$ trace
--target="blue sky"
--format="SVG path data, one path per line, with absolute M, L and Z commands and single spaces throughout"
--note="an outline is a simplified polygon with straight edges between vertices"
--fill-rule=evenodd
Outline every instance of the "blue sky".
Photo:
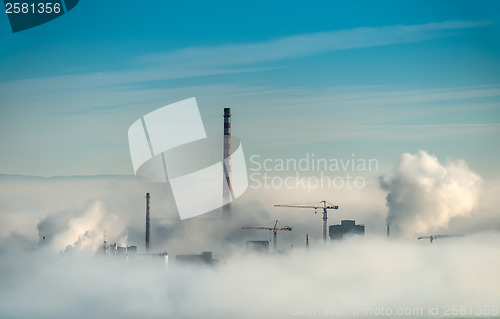
M 243 141 L 247 158 L 253 154 L 276 158 L 299 158 L 310 152 L 324 158 L 359 156 L 379 159 L 383 170 L 391 169 L 401 153 L 424 149 L 443 158 L 462 158 L 484 176 L 499 175 L 500 95 L 500 3 L 493 1 L 430 1 L 342 2 L 338 1 L 220 2 L 178 2 L 156 1 L 150 3 L 114 1 L 99 2 L 82 0 L 74 9 L 62 17 L 35 28 L 12 35 L 5 12 L 0 17 L 0 174 L 63 175 L 133 174 L 127 143 L 127 128 L 139 117 L 163 105 L 196 96 L 208 134 L 220 134 L 222 129 L 222 108 L 227 105 L 233 109 L 233 133 Z

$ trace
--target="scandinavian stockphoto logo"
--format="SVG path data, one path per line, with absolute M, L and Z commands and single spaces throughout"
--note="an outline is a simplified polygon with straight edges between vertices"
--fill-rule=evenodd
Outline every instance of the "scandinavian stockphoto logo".
M 57 18 L 63 15 L 74 8 L 78 4 L 79 0 L 50 0 L 46 1 L 38 0 L 4 0 L 5 8 L 5 12 L 8 16 L 11 27 L 13 33 L 32 28 Z
M 207 137 L 195 98 L 191 98 L 162 107 L 147 114 L 133 123 L 128 130 L 128 138 L 132 162 L 135 174 L 144 181 L 155 182 L 169 182 L 171 186 L 174 197 L 181 220 L 197 216 L 221 207 L 242 195 L 248 187 L 248 182 L 246 166 L 242 145 L 238 139 L 227 135 Z

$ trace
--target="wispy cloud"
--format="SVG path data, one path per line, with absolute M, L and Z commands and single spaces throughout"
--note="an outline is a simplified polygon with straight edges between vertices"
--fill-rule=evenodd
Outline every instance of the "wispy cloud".
M 0 93 L 7 92 L 17 92 L 27 87 L 36 92 L 46 92 L 54 88 L 65 91 L 86 90 L 93 88 L 103 89 L 157 81 L 218 75 L 261 71 L 269 69 L 269 65 L 257 65 L 261 63 L 312 56 L 325 53 L 344 50 L 366 48 L 413 42 L 421 42 L 455 35 L 462 30 L 487 26 L 490 22 L 447 21 L 445 22 L 416 25 L 401 25 L 378 27 L 369 27 L 314 33 L 285 37 L 262 42 L 185 48 L 180 50 L 160 53 L 149 54 L 138 57 L 129 65 L 120 71 L 81 74 L 61 75 L 42 78 L 17 80 L 2 83 Z M 1 95 L 8 98 L 9 94 Z M 279 67 L 274 64 L 273 68 Z
M 126 173 L 129 166 L 125 132 L 130 124 L 140 116 L 164 104 L 195 96 L 200 99 L 207 129 L 219 129 L 219 113 L 212 119 L 213 110 L 223 105 L 231 105 L 241 115 L 238 136 L 266 148 L 300 143 L 307 144 L 342 138 L 391 140 L 405 138 L 461 137 L 472 132 L 478 136 L 499 135 L 497 102 L 500 92 L 498 84 L 474 87 L 468 86 L 450 88 L 447 82 L 442 87 L 430 89 L 420 88 L 353 86 L 315 87 L 306 86 L 290 87 L 279 82 L 255 81 L 250 84 L 243 81 L 228 81 L 228 76 L 214 77 L 197 81 L 167 81 L 172 80 L 254 72 L 273 67 L 283 67 L 283 64 L 271 62 L 310 57 L 307 62 L 314 61 L 314 56 L 331 52 L 424 41 L 454 36 L 461 32 L 489 25 L 489 22 L 448 21 L 439 23 L 362 28 L 298 35 L 254 43 L 185 48 L 180 50 L 137 57 L 121 70 L 89 74 L 79 73 L 0 82 L 0 135 L 17 137 L 3 139 L 0 143 L 5 154 L 3 160 L 4 172 L 31 173 L 41 169 L 28 163 L 35 149 L 37 159 L 55 168 L 53 174 L 62 174 L 58 167 L 67 164 L 69 172 L 81 173 L 93 151 L 105 149 L 110 165 L 101 165 L 107 174 L 113 165 L 113 173 Z M 480 108 L 491 115 L 481 117 L 476 110 Z M 9 167 L 19 167 L 21 162 L 24 168 L 20 171 Z M 59 156 L 61 148 L 66 150 L 64 156 Z M 260 124 L 259 130 L 255 130 L 255 122 Z M 88 153 L 79 145 L 86 145 Z M 47 152 L 48 147 L 57 151 Z
M 486 119 L 481 113 L 498 114 L 496 101 L 500 95 L 499 85 L 470 87 L 422 89 L 418 88 L 402 90 L 392 87 L 362 87 L 362 86 L 309 89 L 304 90 L 297 88 L 262 94 L 254 99 L 242 101 L 244 109 L 252 110 L 245 113 L 245 122 L 241 124 L 240 129 L 251 133 L 251 137 L 263 145 L 278 146 L 304 144 L 348 139 L 395 140 L 411 139 L 425 141 L 449 138 L 462 138 L 466 136 L 484 136 L 499 135 L 500 125 L 495 116 Z M 258 113 L 250 105 L 258 105 L 266 112 Z M 252 123 L 260 123 L 261 129 L 256 133 Z M 280 126 L 275 125 L 276 118 L 280 118 Z M 303 113 L 307 108 L 307 118 Z M 305 128 L 298 131 L 298 127 Z
M 187 48 L 173 52 L 152 54 L 143 56 L 138 60 L 143 63 L 189 66 L 230 66 L 257 63 L 309 56 L 335 51 L 382 46 L 402 43 L 419 42 L 455 35 L 461 30 L 485 26 L 492 23 L 484 22 L 446 21 L 448 22 L 422 24 L 418 25 L 401 25 L 378 27 L 369 27 L 323 32 L 305 34 L 274 39 L 269 41 L 245 44 Z

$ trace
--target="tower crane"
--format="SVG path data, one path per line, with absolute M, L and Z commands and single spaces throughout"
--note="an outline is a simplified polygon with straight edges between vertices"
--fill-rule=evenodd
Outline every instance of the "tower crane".
M 277 249 L 277 231 L 292 231 L 292 227 L 288 226 L 285 226 L 281 228 L 277 228 L 277 223 L 278 225 L 279 220 L 275 220 L 274 227 L 262 227 L 258 226 L 254 227 L 246 226 L 241 228 L 244 229 L 264 229 L 273 231 L 274 239 L 274 240 L 273 244 L 275 252 Z
M 324 200 L 319 202 L 317 202 L 300 204 L 280 205 L 274 205 L 274 207 L 281 207 L 302 208 L 306 208 L 323 209 L 323 240 L 326 244 L 327 234 L 327 210 L 329 209 L 333 209 L 337 210 L 338 206 L 332 204 L 327 202 L 328 201 Z
M 436 235 L 422 236 L 418 237 L 418 240 L 422 239 L 426 239 L 429 238 L 430 242 L 431 243 L 432 243 L 434 239 L 442 238 L 459 237 L 463 237 L 466 235 L 462 234 L 458 234 L 456 235 Z

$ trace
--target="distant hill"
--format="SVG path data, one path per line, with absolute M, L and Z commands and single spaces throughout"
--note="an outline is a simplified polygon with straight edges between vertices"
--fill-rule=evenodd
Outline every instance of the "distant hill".
M 4 174 L 0 174 L 0 181 L 29 181 L 60 180 L 70 180 L 68 179 L 77 180 L 88 180 L 111 179 L 118 179 L 120 180 L 133 179 L 137 178 L 133 175 L 81 175 L 59 176 L 52 176 L 48 177 L 29 175 Z

